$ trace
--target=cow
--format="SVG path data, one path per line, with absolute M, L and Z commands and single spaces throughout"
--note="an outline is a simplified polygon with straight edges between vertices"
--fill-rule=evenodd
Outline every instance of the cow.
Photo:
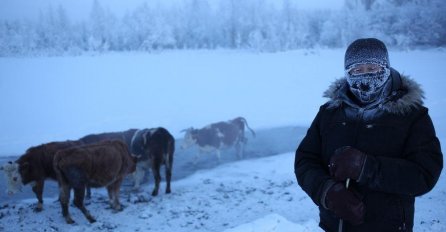
M 87 135 L 79 139 L 79 141 L 83 142 L 85 144 L 91 144 L 99 142 L 105 140 L 112 140 L 116 139 L 121 140 L 128 146 L 129 152 L 130 150 L 130 144 L 134 134 L 137 130 L 138 129 L 128 129 L 128 130 L 120 132 L 110 132 L 97 134 L 93 134 Z
M 32 185 L 32 189 L 36 196 L 38 201 L 35 211 L 40 212 L 43 208 L 43 201 L 42 197 L 44 185 L 44 181 L 47 179 L 57 180 L 55 174 L 52 168 L 53 157 L 58 150 L 80 145 L 96 143 L 100 141 L 114 139 L 119 139 L 125 142 L 128 148 L 129 148 L 133 134 L 138 130 L 134 129 L 130 129 L 122 132 L 114 132 L 88 135 L 83 137 L 78 140 L 70 140 L 62 142 L 52 142 L 29 148 L 19 159 L 14 162 L 11 161 L 4 165 L 0 166 L 0 170 L 4 170 L 8 184 L 8 194 L 13 194 L 21 190 L 22 186 L 31 183 Z M 87 187 L 87 198 L 90 198 L 91 193 L 89 187 Z
M 121 211 L 122 207 L 119 201 L 119 194 L 121 183 L 126 175 L 135 171 L 135 160 L 130 154 L 127 146 L 122 140 L 105 140 L 100 142 L 61 150 L 55 154 L 53 162 L 53 167 L 57 177 L 60 193 L 60 202 L 62 210 L 62 214 L 68 224 L 75 223 L 71 217 L 68 208 L 71 188 L 74 190 L 74 205 L 79 208 L 90 223 L 95 223 L 95 219 L 84 206 L 84 190 L 87 185 L 94 187 L 106 187 L 108 193 L 111 206 L 115 211 Z
M 155 181 L 155 186 L 152 192 L 152 196 L 157 196 L 161 179 L 160 170 L 161 165 L 165 165 L 166 189 L 165 193 L 171 193 L 171 187 L 170 185 L 172 173 L 173 157 L 175 149 L 175 141 L 172 135 L 164 128 L 160 127 L 156 128 L 138 130 L 133 136 L 131 144 L 131 151 L 132 155 L 137 157 L 136 170 L 134 174 L 134 181 L 135 179 L 134 189 L 138 189 L 146 171 L 151 168 Z
M 219 163 L 221 159 L 220 154 L 222 149 L 231 147 L 235 147 L 237 157 L 241 158 L 243 155 L 244 146 L 248 140 L 245 136 L 245 126 L 249 129 L 255 138 L 255 132 L 249 127 L 245 118 L 241 117 L 238 117 L 228 121 L 213 123 L 201 129 L 190 128 L 181 131 L 186 133 L 185 134 L 181 148 L 185 149 L 194 145 L 198 146 L 200 153 L 206 153 L 215 152 Z M 195 164 L 198 159 L 198 154 L 195 155 Z
M 83 143 L 79 141 L 68 141 L 61 142 L 52 142 L 32 147 L 27 150 L 24 155 L 20 156 L 15 162 L 10 161 L 2 166 L 0 169 L 4 171 L 6 175 L 8 184 L 8 194 L 13 194 L 21 190 L 22 185 L 32 184 L 32 190 L 35 194 L 38 200 L 38 202 L 35 211 L 40 212 L 43 208 L 43 200 L 42 196 L 44 187 L 44 181 L 49 178 L 49 179 L 56 180 L 56 175 L 53 169 L 53 158 L 57 151 L 64 149 L 81 145 Z

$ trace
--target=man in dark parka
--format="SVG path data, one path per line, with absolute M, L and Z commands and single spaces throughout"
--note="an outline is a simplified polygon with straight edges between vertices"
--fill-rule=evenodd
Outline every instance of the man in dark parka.
M 423 92 L 418 84 L 410 78 L 400 74 L 390 66 L 387 49 L 382 41 L 372 38 L 354 40 L 345 53 L 345 77 L 335 81 L 323 95 L 331 100 L 320 107 L 319 111 L 296 151 L 295 164 L 295 173 L 299 184 L 320 209 L 320 227 L 326 231 L 356 231 L 360 232 L 413 231 L 415 197 L 429 192 L 437 182 L 443 166 L 443 160 L 439 141 L 437 137 L 427 108 L 423 106 Z

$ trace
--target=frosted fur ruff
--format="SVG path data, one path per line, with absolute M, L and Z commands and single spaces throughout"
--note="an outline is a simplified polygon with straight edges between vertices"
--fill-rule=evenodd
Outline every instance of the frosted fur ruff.
M 424 93 L 419 84 L 412 79 L 407 76 L 401 75 L 401 86 L 398 91 L 404 91 L 401 97 L 400 95 L 398 98 L 387 101 L 378 106 L 379 108 L 389 113 L 396 114 L 404 114 L 410 112 L 412 109 L 417 108 L 423 105 Z M 336 108 L 340 106 L 344 100 L 345 96 L 346 96 L 344 92 L 348 89 L 348 83 L 344 77 L 334 81 L 324 93 L 323 96 L 331 99 L 327 102 L 328 108 Z

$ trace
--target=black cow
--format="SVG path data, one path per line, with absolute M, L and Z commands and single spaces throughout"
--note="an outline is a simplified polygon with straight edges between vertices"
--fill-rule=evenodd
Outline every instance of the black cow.
M 131 151 L 132 155 L 137 157 L 136 171 L 134 175 L 135 179 L 135 184 L 134 188 L 138 189 L 141 181 L 149 167 L 152 169 L 155 181 L 155 186 L 151 196 L 155 196 L 158 194 L 159 186 L 161 180 L 160 169 L 161 165 L 165 165 L 166 185 L 166 193 L 170 193 L 171 189 L 170 185 L 172 173 L 173 157 L 175 146 L 175 141 L 172 135 L 164 128 L 160 127 L 156 128 L 138 130 L 133 136 L 131 144 Z
M 255 133 L 248 125 L 246 120 L 242 117 L 237 117 L 237 118 L 224 122 L 219 122 L 211 124 L 201 129 L 196 129 L 190 128 L 182 131 L 186 131 L 183 143 L 181 147 L 184 149 L 189 147 L 193 145 L 197 145 L 200 149 L 200 153 L 205 152 L 207 153 L 212 152 L 216 152 L 217 158 L 220 162 L 220 155 L 221 149 L 231 147 L 235 147 L 237 156 L 240 158 L 243 156 L 243 148 L 247 141 L 245 134 L 245 126 L 250 130 L 255 138 Z M 195 160 L 196 162 L 198 158 L 198 153 Z

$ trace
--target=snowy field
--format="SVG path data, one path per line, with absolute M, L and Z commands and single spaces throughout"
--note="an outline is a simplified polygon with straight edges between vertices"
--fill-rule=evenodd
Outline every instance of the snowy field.
M 304 128 L 309 126 L 320 105 L 326 101 L 321 95 L 331 82 L 343 75 L 343 50 L 300 50 L 289 52 L 268 54 L 234 51 L 171 51 L 155 54 L 133 53 L 82 56 L 74 57 L 0 58 L 0 129 L 0 155 L 4 160 L 11 156 L 21 155 L 28 147 L 47 142 L 78 138 L 87 134 L 136 128 L 164 126 L 179 140 L 183 137 L 179 130 L 192 126 L 199 128 L 213 122 L 244 116 L 255 131 L 287 127 Z M 210 157 L 202 158 L 201 162 L 212 162 L 212 165 L 199 164 L 197 169 L 176 179 L 172 184 L 172 194 L 151 197 L 152 179 L 139 193 L 128 192 L 124 185 L 121 200 L 125 207 L 122 212 L 114 213 L 109 209 L 105 189 L 96 189 L 87 207 L 97 219 L 97 223 L 89 224 L 78 210 L 71 205 L 70 211 L 76 224 L 66 225 L 62 216 L 56 193 L 44 193 L 44 212 L 34 213 L 35 196 L 24 198 L 12 197 L 0 203 L 0 231 L 229 231 L 233 232 L 246 231 L 318 231 L 318 209 L 296 183 L 293 169 L 294 149 L 304 134 L 305 130 L 296 130 L 296 136 L 281 145 L 279 132 L 270 133 L 269 142 L 256 142 L 256 138 L 249 138 L 251 146 L 246 160 L 227 159 L 219 165 Z M 446 51 L 440 49 L 424 51 L 390 51 L 390 64 L 404 74 L 409 75 L 421 84 L 426 93 L 426 105 L 433 120 L 444 151 L 446 139 L 446 95 L 443 90 L 446 85 Z M 414 231 L 446 231 L 446 181 L 444 172 L 433 191 L 417 199 Z M 178 169 L 187 168 L 190 151 L 176 150 L 176 161 L 183 164 Z M 266 150 L 278 153 L 265 155 L 255 155 Z M 274 146 L 286 147 L 286 152 Z M 24 191 L 30 192 L 30 187 L 26 186 Z M 236 157 L 230 151 L 226 155 Z

